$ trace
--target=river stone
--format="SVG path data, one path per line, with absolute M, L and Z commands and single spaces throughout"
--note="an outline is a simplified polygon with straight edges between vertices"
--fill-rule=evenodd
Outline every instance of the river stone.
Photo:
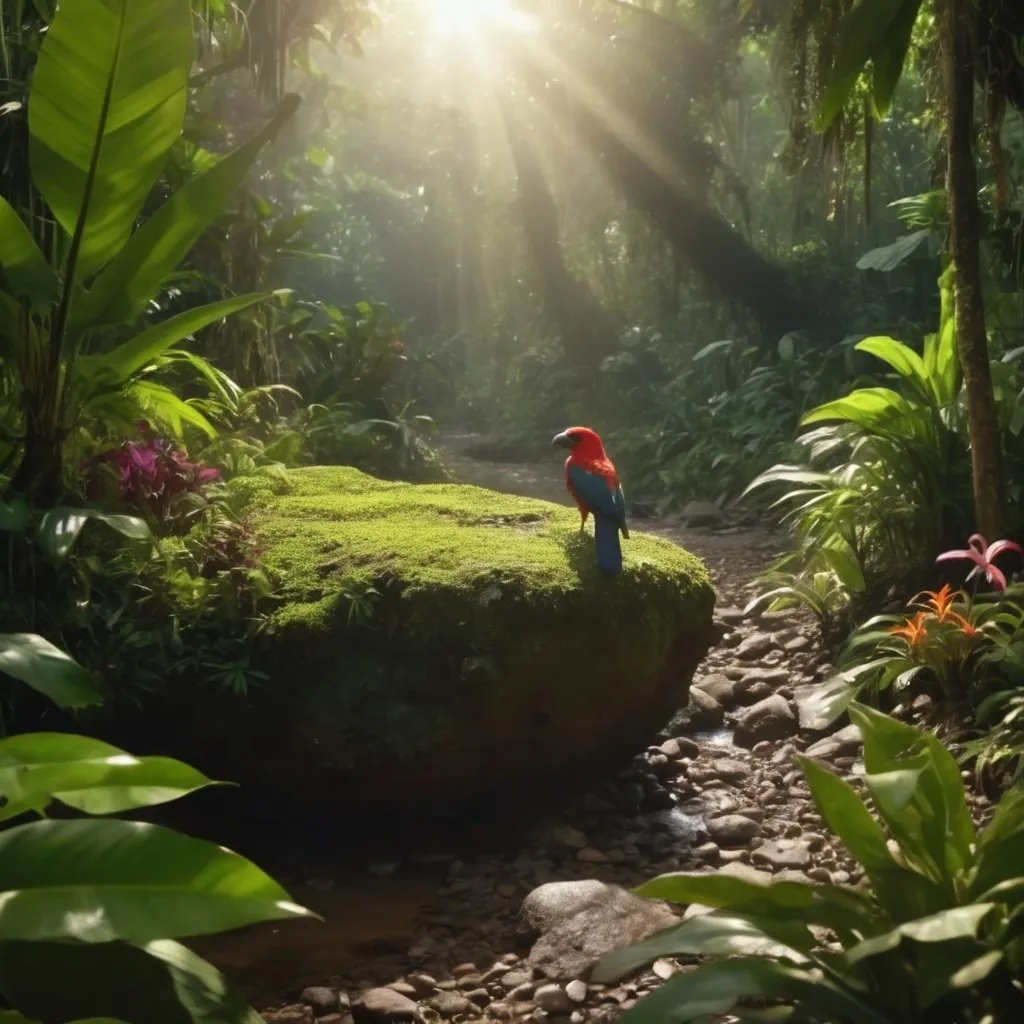
M 333 989 L 323 986 L 311 986 L 304 989 L 300 996 L 300 1001 L 311 1008 L 316 1016 L 324 1016 L 338 1011 L 341 1007 L 341 1000 L 338 992 Z
M 532 891 L 523 902 L 518 921 L 520 934 L 525 938 L 536 938 L 528 958 L 528 963 L 552 981 L 566 982 L 579 978 L 608 952 L 641 941 L 654 933 L 678 923 L 676 915 L 664 903 L 644 899 L 620 887 L 592 880 L 547 883 Z
M 801 870 L 807 868 L 811 861 L 811 851 L 808 843 L 789 839 L 782 839 L 764 843 L 752 852 L 752 859 L 755 864 L 766 864 L 777 871 L 790 870 Z
M 429 1000 L 428 1005 L 433 1009 L 443 1018 L 450 1018 L 469 1015 L 474 1016 L 479 1016 L 479 1007 L 466 996 L 453 992 L 440 992 Z
M 744 845 L 761 834 L 762 828 L 760 824 L 747 817 L 736 814 L 728 814 L 717 818 L 712 818 L 706 822 L 706 828 L 711 840 L 721 847 L 736 847 Z
M 724 724 L 725 713 L 722 705 L 709 694 L 695 686 L 689 691 L 689 702 L 673 719 L 668 731 L 676 735 L 716 729 Z
M 851 724 L 809 746 L 804 752 L 807 757 L 822 760 L 830 760 L 838 756 L 858 754 L 863 744 L 859 728 L 855 724 Z
M 730 708 L 735 705 L 736 695 L 734 682 L 722 674 L 712 674 L 694 681 L 691 691 L 698 689 L 711 696 L 724 708 Z
M 795 734 L 798 730 L 798 721 L 788 701 L 779 694 L 774 694 L 753 705 L 737 716 L 734 740 L 737 746 L 750 748 L 763 741 L 781 740 Z
M 624 545 L 625 567 L 609 582 L 594 562 L 592 539 L 579 536 L 577 511 L 561 505 L 461 485 L 404 483 L 377 479 L 346 466 L 291 469 L 284 479 L 246 475 L 230 482 L 231 498 L 260 541 L 263 565 L 282 583 L 270 626 L 252 643 L 252 660 L 270 677 L 243 702 L 228 696 L 199 704 L 157 695 L 115 725 L 143 736 L 150 715 L 168 735 L 160 750 L 187 756 L 214 775 L 240 783 L 237 799 L 286 804 L 297 820 L 372 810 L 374 816 L 426 817 L 436 811 L 548 798 L 625 766 L 687 699 L 690 679 L 713 641 L 714 588 L 703 562 L 667 540 L 637 533 Z M 369 584 L 379 593 L 372 600 L 373 629 L 351 630 L 351 592 Z
M 406 1023 L 420 1020 L 420 1012 L 415 1002 L 389 988 L 378 988 L 365 991 L 351 1003 L 351 1012 L 354 1024 L 392 1024 L 398 1022 Z
M 755 661 L 769 652 L 775 646 L 775 641 L 769 634 L 761 633 L 753 633 L 742 642 L 734 654 L 738 661 Z

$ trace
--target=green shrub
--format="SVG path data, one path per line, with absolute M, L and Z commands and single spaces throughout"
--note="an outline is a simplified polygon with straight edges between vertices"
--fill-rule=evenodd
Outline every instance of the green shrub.
M 764 885 L 734 877 L 712 874 L 675 874 L 655 879 L 638 890 L 643 896 L 716 908 L 633 947 L 609 955 L 596 969 L 596 981 L 611 981 L 662 955 L 704 954 L 719 958 L 674 978 L 623 1016 L 625 1024 L 694 1021 L 732 1012 L 745 1020 L 783 1020 L 821 1024 L 1008 1024 L 1020 1020 L 1024 1005 L 1020 982 L 1024 958 L 1020 929 L 1024 906 L 1024 792 L 1004 798 L 987 826 L 979 830 L 971 819 L 957 762 L 936 738 L 856 703 L 849 710 L 864 739 L 865 787 L 875 813 L 850 785 L 809 759 L 798 759 L 820 814 L 858 862 L 867 881 L 859 887 L 786 881 Z M 770 955 L 749 955 L 753 945 L 772 947 Z
M 218 970 L 175 940 L 271 921 L 312 916 L 250 861 L 222 847 L 152 824 L 103 817 L 172 801 L 214 783 L 197 770 L 167 757 L 137 757 L 89 737 L 39 732 L 0 739 L 0 821 L 6 825 L 0 831 L 0 996 L 12 1010 L 0 1016 L 6 1022 L 35 1020 L 50 1024 L 72 1019 L 145 1021 L 149 1024 L 255 1024 L 261 1019 Z M 88 674 L 63 652 L 35 634 L 1 634 L 0 670 L 69 709 L 99 703 L 100 696 Z M 52 821 L 45 813 L 54 801 L 87 817 Z M 28 814 L 42 819 L 14 825 Z

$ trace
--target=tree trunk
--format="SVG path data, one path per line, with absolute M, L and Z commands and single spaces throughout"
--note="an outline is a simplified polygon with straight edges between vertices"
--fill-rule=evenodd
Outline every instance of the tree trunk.
M 541 168 L 521 126 L 504 104 L 502 109 L 507 136 L 516 170 L 523 227 L 529 249 L 538 272 L 547 316 L 557 327 L 567 358 L 574 366 L 595 371 L 604 358 L 615 352 L 618 346 L 617 330 L 610 316 L 586 282 L 574 276 L 566 266 L 558 232 L 557 208 Z
M 1002 537 L 1005 521 L 1005 490 L 1001 461 L 1001 440 L 991 375 L 982 290 L 980 251 L 981 217 L 974 149 L 974 56 L 971 0 L 946 0 L 945 38 L 948 117 L 947 184 L 951 231 L 950 245 L 955 266 L 957 346 L 965 383 L 971 448 L 976 529 L 991 542 Z
M 6 494 L 23 496 L 36 508 L 48 508 L 57 504 L 63 494 L 63 440 L 48 431 L 35 431 L 31 427 L 27 430 L 21 461 L 6 489 Z

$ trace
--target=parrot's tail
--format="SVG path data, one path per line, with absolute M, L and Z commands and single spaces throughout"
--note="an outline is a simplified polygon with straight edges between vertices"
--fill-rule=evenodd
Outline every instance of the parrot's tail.
M 609 574 L 614 574 L 621 571 L 623 563 L 620 539 L 620 528 L 617 520 L 607 515 L 596 513 L 594 517 L 595 521 L 595 547 L 597 564 L 602 571 Z

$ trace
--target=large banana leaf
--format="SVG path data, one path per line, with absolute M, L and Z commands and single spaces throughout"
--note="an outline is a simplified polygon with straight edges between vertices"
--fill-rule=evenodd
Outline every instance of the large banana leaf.
M 20 734 L 0 741 L 0 791 L 7 801 L 0 811 L 0 821 L 10 820 L 29 810 L 43 810 L 54 799 L 90 815 L 103 815 L 168 802 L 215 783 L 197 770 L 176 760 L 164 757 L 137 758 L 116 747 L 88 737 L 57 733 Z
M 107 942 L 122 940 L 140 945 L 159 939 L 209 934 L 270 920 L 313 916 L 289 900 L 288 894 L 271 878 L 245 858 L 222 847 L 151 824 L 108 819 L 72 821 L 39 821 L 0 832 L 0 940 Z
M 185 184 L 142 225 L 108 267 L 98 276 L 91 289 L 77 306 L 74 327 L 133 323 L 207 227 L 220 215 L 262 149 L 275 138 L 281 128 L 297 110 L 300 98 L 290 93 L 282 101 L 270 122 L 249 141 Z
M 77 0 L 62 4 L 46 34 L 34 73 L 29 102 L 30 158 L 33 178 L 59 223 L 69 235 L 81 231 L 77 271 L 83 279 L 103 267 L 122 248 L 175 140 L 181 133 L 186 108 L 188 79 L 194 47 L 189 0 Z
M 16 211 L 4 198 L 0 196 L 0 276 L 13 297 L 17 299 L 26 298 L 35 306 L 45 306 L 56 300 L 59 290 L 59 283 L 55 274 L 33 238 L 31 233 Z
M 101 703 L 102 699 L 88 672 L 64 652 L 39 635 L 23 634 L 0 634 L 0 674 L 6 674 L 24 683 L 61 707 L 69 709 L 81 708 Z
M 59 1024 L 74 1018 L 108 1018 L 148 1024 L 261 1024 L 262 1018 L 251 1008 L 223 974 L 179 943 L 159 939 L 140 948 L 120 943 L 85 945 L 72 943 L 0 942 L 0 991 L 6 999 L 44 1024 Z

